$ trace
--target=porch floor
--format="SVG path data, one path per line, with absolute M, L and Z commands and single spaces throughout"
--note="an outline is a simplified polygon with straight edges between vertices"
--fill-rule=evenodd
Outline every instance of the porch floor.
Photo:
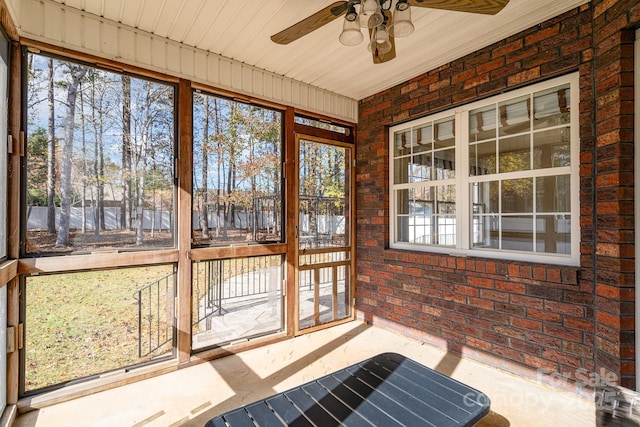
M 491 398 L 491 412 L 476 427 L 537 426 L 557 425 L 590 427 L 598 425 L 594 405 L 575 396 L 500 371 L 379 328 L 365 325 L 359 322 L 351 322 L 346 324 L 180 370 L 171 373 L 30 412 L 18 417 L 16 426 L 203 426 L 207 420 L 220 413 L 288 389 L 377 354 L 390 351 L 400 353 L 482 391 Z

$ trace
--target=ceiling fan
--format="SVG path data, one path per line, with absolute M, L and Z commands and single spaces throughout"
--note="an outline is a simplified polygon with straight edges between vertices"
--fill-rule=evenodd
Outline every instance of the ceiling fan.
M 342 44 L 349 45 L 358 44 L 364 38 L 361 31 L 361 27 L 368 30 L 370 40 L 368 47 L 372 54 L 374 63 L 384 63 L 396 57 L 395 37 L 403 37 L 412 33 L 414 28 L 411 22 L 410 7 L 430 8 L 454 11 L 493 15 L 501 11 L 510 0 L 349 0 L 347 1 L 337 1 L 278 33 L 270 37 L 272 41 L 279 44 L 288 44 L 318 29 L 339 17 L 345 14 L 345 19 L 339 39 Z

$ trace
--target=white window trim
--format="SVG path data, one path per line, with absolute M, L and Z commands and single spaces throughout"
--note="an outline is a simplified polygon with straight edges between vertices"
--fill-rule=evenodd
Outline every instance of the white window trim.
M 389 224 L 390 248 L 394 249 L 411 250 L 447 254 L 455 256 L 467 256 L 574 266 L 580 266 L 580 212 L 579 181 L 580 159 L 579 117 L 579 73 L 573 73 L 568 75 L 531 85 L 453 109 L 393 126 L 389 128 Z M 571 255 L 519 251 L 471 248 L 470 243 L 471 223 L 469 186 L 470 180 L 468 175 L 469 165 L 468 150 L 465 146 L 469 135 L 469 111 L 557 86 L 570 83 L 570 97 L 572 105 L 570 123 L 570 150 L 571 166 L 554 168 L 553 175 L 565 172 L 570 175 L 571 196 Z M 451 115 L 455 115 L 456 131 L 456 176 L 455 180 L 456 190 L 456 247 L 449 247 L 396 242 L 396 210 L 395 189 L 411 187 L 411 184 L 394 185 L 394 133 L 430 121 L 435 121 Z M 499 175 L 501 179 L 524 177 L 531 177 L 531 171 L 525 171 Z M 492 175 L 487 178 L 474 176 L 472 181 L 495 180 L 496 175 Z M 453 180 L 437 181 L 443 184 L 449 183 Z

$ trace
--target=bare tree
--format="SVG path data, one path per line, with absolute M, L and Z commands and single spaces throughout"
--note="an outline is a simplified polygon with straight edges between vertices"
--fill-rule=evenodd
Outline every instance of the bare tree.
M 105 128 L 105 117 L 108 112 L 108 102 L 105 102 L 107 79 L 102 76 L 98 70 L 91 70 L 90 74 L 91 92 L 91 122 L 93 126 L 94 142 L 94 150 L 93 177 L 96 189 L 96 200 L 94 214 L 95 218 L 94 231 L 95 236 L 99 236 L 101 230 L 106 230 L 104 207 L 104 144 L 103 139 Z
M 49 109 L 48 126 L 49 138 L 47 155 L 47 232 L 53 235 L 56 231 L 55 222 L 55 178 L 56 146 L 55 121 L 54 85 L 54 68 L 53 59 L 49 59 L 48 64 L 48 105 Z
M 216 237 L 219 237 L 221 228 L 220 219 L 221 186 L 221 182 L 222 170 L 221 172 L 222 163 L 221 159 L 222 153 L 222 141 L 221 137 L 222 133 L 221 128 L 219 107 L 217 98 L 214 98 L 215 135 L 215 137 L 217 144 L 217 170 L 216 203 Z
M 135 111 L 132 109 L 132 122 L 134 126 L 131 143 L 131 160 L 132 176 L 135 180 L 136 224 L 136 245 L 143 245 L 144 217 L 147 166 L 150 161 L 161 164 L 163 157 L 170 153 L 173 146 L 173 122 L 172 107 L 173 103 L 172 92 L 167 86 L 153 83 L 146 81 L 142 81 L 140 86 L 136 88 Z
M 80 82 L 87 71 L 87 67 L 68 63 L 69 73 L 69 80 L 67 88 L 66 113 L 64 127 L 64 135 L 65 141 L 63 153 L 61 176 L 61 206 L 60 225 L 56 240 L 56 246 L 61 247 L 68 246 L 69 240 L 71 208 L 72 198 L 71 176 L 74 136 L 76 99 Z
M 204 106 L 203 137 L 202 160 L 202 185 L 200 201 L 200 224 L 202 232 L 202 238 L 206 240 L 210 239 L 209 231 L 208 210 L 209 212 L 208 195 L 208 169 L 209 143 L 209 127 L 210 101 L 208 95 L 203 98 Z
M 121 229 L 128 229 L 132 228 L 131 215 L 132 206 L 131 202 L 132 192 L 131 169 L 131 81 L 130 77 L 123 75 L 122 80 L 123 105 L 122 116 L 123 128 L 122 129 L 123 134 L 122 145 L 122 177 L 123 187 L 121 203 Z
M 81 204 L 82 216 L 81 223 L 82 221 L 81 230 L 82 234 L 86 234 L 87 228 L 86 196 L 87 190 L 87 175 L 86 177 L 87 169 L 86 146 L 86 124 L 84 106 L 84 98 L 82 88 L 82 83 L 81 81 L 79 94 L 80 98 L 81 133 L 82 145 L 82 160 L 81 158 L 82 166 L 81 172 L 82 188 L 82 197 Z

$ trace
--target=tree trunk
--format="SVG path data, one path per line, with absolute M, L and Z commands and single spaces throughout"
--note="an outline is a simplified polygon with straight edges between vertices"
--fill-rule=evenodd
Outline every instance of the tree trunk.
M 91 86 L 92 112 L 92 119 L 94 138 L 94 149 L 93 170 L 93 177 L 96 189 L 96 196 L 93 214 L 94 214 L 94 236 L 97 238 L 100 234 L 101 227 L 100 226 L 101 221 L 100 214 L 100 184 L 101 178 L 100 176 L 98 160 L 100 132 L 98 128 L 98 122 L 96 118 L 96 91 L 95 72 L 92 78 Z
M 143 140 L 141 149 L 140 150 L 140 167 L 137 169 L 142 172 L 138 174 L 137 197 L 138 220 L 136 234 L 136 246 L 142 246 L 144 238 L 143 234 L 144 226 L 144 207 L 145 175 L 147 163 L 146 151 L 147 141 Z
M 153 194 L 153 208 L 151 211 L 151 219 L 150 217 L 151 223 L 151 231 L 150 236 L 152 239 L 155 235 L 156 215 L 157 210 L 156 209 L 156 204 L 155 199 L 156 201 L 156 195 L 155 193 L 156 191 L 154 187 Z
M 249 159 L 251 174 L 251 212 L 252 216 L 251 220 L 251 224 L 246 225 L 251 228 L 252 232 L 252 239 L 257 241 L 258 237 L 258 206 L 256 177 L 255 166 L 255 155 L 254 138 L 252 135 L 249 140 L 250 147 L 249 148 Z M 249 217 L 249 213 L 247 213 L 247 220 Z
M 214 99 L 215 128 L 217 145 L 217 174 L 216 205 L 216 237 L 219 237 L 221 228 L 220 223 L 220 208 L 221 186 L 221 179 L 222 175 L 221 170 L 221 156 L 222 150 L 221 145 L 221 141 L 219 137 L 221 131 L 220 129 L 219 112 L 218 103 L 217 99 Z
M 71 175 L 73 150 L 75 114 L 75 106 L 78 88 L 79 83 L 86 73 L 88 68 L 81 66 L 70 66 L 71 79 L 67 91 L 67 110 L 64 127 L 65 143 L 63 151 L 61 178 L 61 206 L 60 225 L 57 236 L 56 243 L 56 247 L 61 247 L 68 246 L 69 240 L 71 204 L 72 200 Z
M 47 168 L 47 232 L 53 235 L 56 231 L 55 216 L 55 173 L 56 151 L 55 120 L 54 87 L 54 74 L 53 59 L 49 59 L 49 74 L 48 97 L 49 115 L 48 122 L 49 134 Z
M 227 200 L 225 204 L 225 217 L 223 227 L 223 236 L 226 241 L 228 234 L 228 227 L 235 225 L 235 206 L 230 197 L 232 192 L 235 188 L 235 161 L 232 149 L 230 157 L 230 163 L 228 171 L 227 183 L 227 187 L 226 191 L 227 195 Z
M 81 204 L 82 216 L 81 220 L 82 224 L 81 229 L 82 234 L 86 233 L 86 222 L 87 217 L 86 213 L 86 133 L 84 111 L 84 99 L 82 90 L 81 86 L 79 95 L 80 97 L 80 105 L 82 121 L 82 188 L 82 197 Z
M 104 113 L 101 99 L 99 113 L 99 132 L 97 140 L 98 140 L 98 175 L 99 179 L 97 183 L 98 214 L 99 222 L 99 226 L 102 231 L 106 229 L 105 223 L 104 202 L 104 146 L 103 138 L 104 132 Z M 95 227 L 99 227 L 97 223 Z
M 202 238 L 208 240 L 210 239 L 209 231 L 208 210 L 209 212 L 208 197 L 208 170 L 209 140 L 209 117 L 210 113 L 209 104 L 209 97 L 205 95 L 204 98 L 204 113 L 203 134 L 202 169 L 202 192 L 201 199 L 200 222 L 202 233 Z
M 131 81 L 129 76 L 122 76 L 123 104 L 123 135 L 122 158 L 122 172 L 123 190 L 121 204 L 121 229 L 131 229 L 131 196 L 132 192 L 131 185 L 131 98 Z

